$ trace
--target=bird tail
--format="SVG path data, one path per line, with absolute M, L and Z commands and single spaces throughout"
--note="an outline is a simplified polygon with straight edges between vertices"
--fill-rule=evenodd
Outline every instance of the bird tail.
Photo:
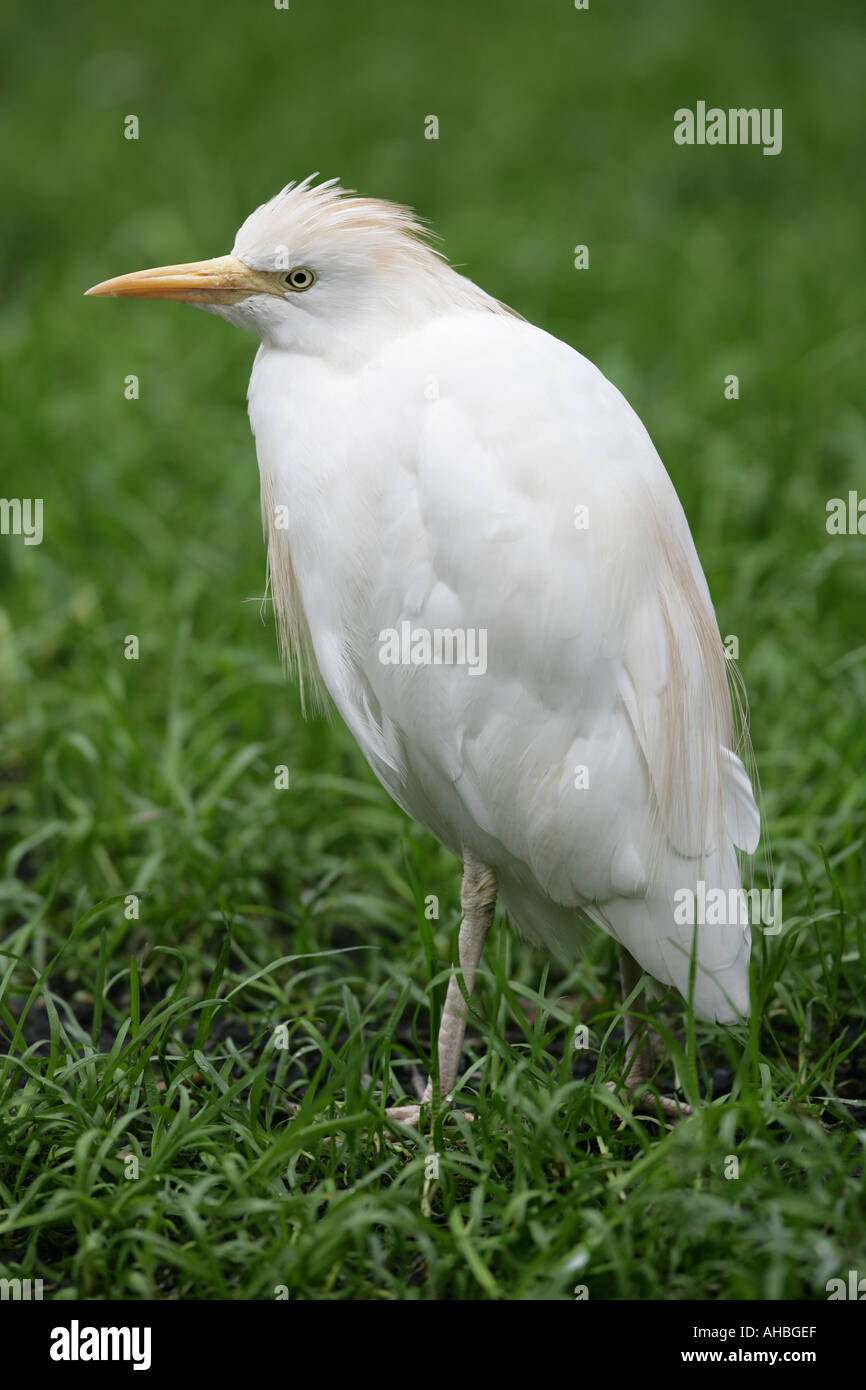
M 537 879 L 524 882 L 512 865 L 499 869 L 501 895 L 507 910 L 526 936 L 566 960 L 571 959 L 587 922 L 603 929 L 628 951 L 646 972 L 663 984 L 676 988 L 687 1001 L 691 1000 L 696 1015 L 708 1021 L 729 1024 L 750 1016 L 749 967 L 752 923 L 763 920 L 776 926 L 776 898 L 773 902 L 773 919 L 768 919 L 763 895 L 756 890 L 744 891 L 736 849 L 753 854 L 759 842 L 761 822 L 750 779 L 740 757 L 722 745 L 718 757 L 720 815 L 713 830 L 716 847 L 699 854 L 677 851 L 669 840 L 655 853 L 641 892 L 600 902 L 556 903 L 540 890 Z
M 642 967 L 662 983 L 676 987 L 686 1000 L 691 998 L 696 1015 L 711 1022 L 730 1023 L 749 1016 L 749 964 L 751 945 L 750 923 L 755 920 L 755 892 L 744 892 L 735 846 L 753 854 L 760 836 L 760 818 L 749 779 L 741 760 L 726 747 L 719 750 L 724 821 L 717 831 L 721 846 L 699 857 L 683 856 L 670 849 L 654 874 L 645 897 L 619 898 L 589 910 L 592 917 L 633 955 Z
M 732 845 L 720 854 L 706 856 L 697 875 L 687 861 L 671 861 L 662 877 L 644 898 L 619 898 L 587 909 L 590 916 L 633 955 L 643 969 L 663 984 L 675 987 L 687 1001 L 690 997 L 697 1016 L 713 1023 L 733 1023 L 750 1015 L 749 966 L 751 943 L 750 916 L 751 899 L 743 891 L 736 857 Z

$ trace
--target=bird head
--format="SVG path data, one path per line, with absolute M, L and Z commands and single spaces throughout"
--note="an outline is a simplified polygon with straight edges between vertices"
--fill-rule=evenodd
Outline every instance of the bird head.
M 105 281 L 88 290 L 87 295 L 176 300 L 204 308 L 257 333 L 265 344 L 319 354 L 356 349 L 363 343 L 368 351 L 403 327 L 463 302 L 484 301 L 484 307 L 500 307 L 469 281 L 460 276 L 427 243 L 428 233 L 407 207 L 346 192 L 334 178 L 315 186 L 310 178 L 288 186 L 245 219 L 231 253 L 213 259 L 143 270 Z

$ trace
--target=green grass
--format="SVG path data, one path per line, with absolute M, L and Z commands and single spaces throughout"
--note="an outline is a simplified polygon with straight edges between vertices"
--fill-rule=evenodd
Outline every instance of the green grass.
M 292 10 L 162 1 L 148 8 L 8 9 L 3 20 L 3 323 L 4 495 L 44 498 L 44 544 L 0 536 L 0 1031 L 0 1245 L 4 1276 L 43 1277 L 47 1298 L 271 1298 L 281 1285 L 295 1298 L 570 1299 L 583 1283 L 593 1299 L 823 1298 L 827 1279 L 866 1268 L 864 1181 L 866 682 L 864 538 L 826 535 L 826 500 L 866 486 L 862 391 L 864 320 L 859 110 L 863 49 L 860 7 L 674 3 L 630 12 L 509 1 L 472 15 L 456 0 L 429 7 L 292 3 Z M 474 279 L 600 363 L 647 422 L 687 510 L 725 634 L 737 634 L 786 927 L 755 950 L 755 1016 L 748 1030 L 693 1028 L 677 998 L 654 1005 L 697 1111 L 673 1130 L 631 1115 L 604 1085 L 623 1074 L 613 944 L 599 936 L 569 974 L 528 949 L 498 920 L 486 952 L 470 1025 L 463 1107 L 418 1139 L 384 1124 L 381 1111 L 427 1066 L 459 919 L 459 866 L 387 801 L 340 724 L 301 718 L 258 601 L 264 576 L 254 452 L 243 407 L 253 341 L 211 318 L 174 307 L 83 301 L 85 286 L 125 269 L 225 252 L 243 215 L 286 181 L 317 168 L 365 191 L 415 203 Z M 675 148 L 672 111 L 697 100 L 784 108 L 784 153 Z M 574 244 L 590 245 L 590 271 L 572 269 Z M 142 121 L 137 144 L 121 139 L 128 112 Z M 440 141 L 423 140 L 424 116 L 440 115 Z M 740 375 L 740 400 L 724 400 L 723 378 Z M 574 1053 L 576 1024 L 588 1025 L 590 1048 Z M 139 376 L 140 399 L 123 399 L 127 374 Z M 290 789 L 274 789 L 276 766 L 289 767 Z M 139 637 L 139 660 L 123 658 L 127 635 Z

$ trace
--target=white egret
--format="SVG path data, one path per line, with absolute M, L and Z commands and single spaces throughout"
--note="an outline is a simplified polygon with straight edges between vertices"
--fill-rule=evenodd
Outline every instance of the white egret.
M 708 925 L 681 903 L 741 889 L 736 847 L 754 852 L 761 824 L 748 776 L 736 751 L 726 657 L 707 586 L 682 507 L 651 439 L 625 399 L 587 359 L 510 310 L 446 264 L 408 209 L 307 180 L 289 186 L 245 220 L 229 256 L 124 275 L 88 290 L 91 295 L 171 299 L 196 304 L 257 333 L 261 340 L 247 393 L 260 470 L 270 586 L 282 639 L 298 677 L 328 691 L 374 772 L 394 800 L 464 862 L 458 966 L 449 983 L 438 1042 L 439 1087 L 448 1095 L 457 1081 L 469 997 L 498 896 L 523 935 L 569 962 L 591 923 L 618 942 L 623 991 L 630 995 L 644 972 L 687 996 L 694 954 L 693 1007 L 701 1018 L 726 1023 L 748 1015 L 750 932 L 738 913 Z M 627 1016 L 627 1087 L 640 1108 L 654 1109 L 650 1042 Z M 389 1112 L 417 1124 L 418 1105 Z

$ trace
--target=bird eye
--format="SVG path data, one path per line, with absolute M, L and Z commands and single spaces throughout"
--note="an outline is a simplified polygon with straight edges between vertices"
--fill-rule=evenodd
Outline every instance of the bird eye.
M 315 273 L 307 267 L 296 267 L 279 276 L 281 283 L 289 289 L 296 291 L 302 291 L 310 288 L 316 279 Z

